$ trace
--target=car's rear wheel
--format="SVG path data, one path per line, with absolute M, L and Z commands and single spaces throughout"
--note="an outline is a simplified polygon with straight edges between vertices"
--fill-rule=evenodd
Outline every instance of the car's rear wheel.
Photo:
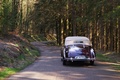
M 63 65 L 66 65 L 67 63 L 67 61 L 65 60 L 63 60 Z
M 94 65 L 94 61 L 90 61 L 90 65 Z

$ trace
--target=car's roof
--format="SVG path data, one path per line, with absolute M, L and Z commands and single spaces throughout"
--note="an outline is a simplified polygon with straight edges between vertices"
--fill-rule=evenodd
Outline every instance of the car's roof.
M 84 36 L 69 36 L 65 38 L 65 45 L 69 45 L 71 44 L 80 43 L 86 45 L 92 45 L 89 39 L 90 38 L 88 38 Z
M 82 36 L 69 36 L 68 38 L 67 36 L 65 40 L 79 40 L 84 41 L 85 40 L 89 40 L 89 38 Z

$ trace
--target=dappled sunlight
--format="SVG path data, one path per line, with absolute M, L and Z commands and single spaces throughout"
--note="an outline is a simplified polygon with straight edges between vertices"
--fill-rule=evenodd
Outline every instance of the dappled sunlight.
M 118 79 L 116 80 L 120 79 L 120 77 L 115 76 L 113 75 L 114 76 L 109 75 L 105 76 L 107 75 L 97 75 L 100 77 L 105 77 L 106 79 L 101 79 L 104 80 L 105 80 L 108 78 L 114 79 Z
M 120 80 L 120 56 L 115 55 L 120 53 L 120 40 L 119 42 L 120 36 L 120 0 L 110 0 L 112 1 L 106 0 L 1 0 L 0 3 L 0 38 L 0 42 L 3 41 L 5 42 L 0 45 L 0 65 L 15 68 L 19 68 L 32 62 L 36 60 L 33 64 L 29 66 L 22 71 L 15 75 L 9 80 L 37 80 L 41 79 L 46 80 L 107 80 Z M 97 50 L 108 51 L 114 51 L 105 53 L 101 56 L 99 56 L 102 61 L 108 61 L 119 62 L 117 63 L 102 62 L 96 63 L 95 61 L 95 65 L 89 65 L 90 63 L 93 64 L 93 59 L 89 61 L 88 60 L 89 64 L 84 64 L 78 63 L 75 65 L 72 57 L 78 60 L 84 60 L 87 58 L 95 57 L 93 53 L 89 54 L 85 51 L 85 57 L 79 56 L 78 55 L 70 57 L 68 53 L 69 50 L 64 50 L 60 52 L 60 48 L 51 46 L 52 45 L 63 45 L 66 36 L 85 36 L 89 38 L 92 42 L 93 46 L 91 46 Z M 29 44 L 29 41 L 46 41 L 44 45 L 36 42 L 35 48 Z M 64 65 L 64 63 L 67 64 L 67 59 L 64 59 L 64 57 L 69 57 L 72 62 L 68 62 L 68 65 Z M 119 70 L 113 70 L 114 66 L 118 67 Z M 84 41 L 78 41 L 74 43 L 84 43 Z M 17 38 L 13 35 L 19 35 L 19 38 Z M 7 34 L 12 34 L 12 37 Z M 39 52 L 35 49 L 38 48 Z M 41 56 L 38 58 L 39 54 Z M 22 38 L 25 37 L 26 39 Z M 63 61 L 62 63 L 61 58 Z
M 120 65 L 119 63 L 115 63 L 109 62 L 98 62 L 101 64 L 105 64 L 108 65 L 106 64 L 111 65 Z
M 120 72 L 120 70 L 108 69 L 104 69 L 107 71 L 118 72 Z
M 120 79 L 120 77 L 118 77 L 117 75 L 113 74 L 113 76 L 109 75 L 109 71 L 111 72 L 111 71 L 106 69 L 108 71 L 108 73 L 105 72 L 105 73 L 101 74 L 101 71 L 99 72 L 99 69 L 98 72 L 94 72 L 94 69 L 92 69 L 90 70 L 90 69 L 89 70 L 87 69 L 86 70 L 83 68 L 83 70 L 80 70 L 80 72 L 79 72 L 79 68 L 78 68 L 78 71 L 74 71 L 75 68 L 73 68 L 72 67 L 70 68 L 69 66 L 68 69 L 66 68 L 66 70 L 63 70 L 61 69 L 61 70 L 58 69 L 57 71 L 55 71 L 56 69 L 55 70 L 53 69 L 53 70 L 50 70 L 50 69 L 40 69 L 38 70 L 37 71 L 35 70 L 35 71 L 30 71 L 28 70 L 20 73 L 19 75 L 16 74 L 16 75 L 13 76 L 12 79 L 28 79 L 29 80 L 29 79 L 34 79 L 34 80 L 37 80 L 38 79 L 39 80 L 39 79 L 42 80 L 43 79 L 43 80 L 94 80 L 95 77 L 99 78 L 99 80 L 107 80 L 108 78 L 112 78 L 110 80 L 114 80 L 115 79 L 115 80 L 119 80 Z M 83 72 L 85 70 L 85 72 Z M 88 70 L 87 72 L 86 70 Z M 20 74 L 22 74 L 22 76 Z M 89 74 L 88 76 L 87 74 Z M 91 71 L 92 70 L 92 72 Z M 82 72 L 80 73 L 80 72 Z M 51 65 L 52 66 L 52 65 Z M 65 68 L 64 68 L 65 69 Z M 91 73 L 91 74 L 90 74 Z M 90 77 L 91 76 L 91 77 Z
M 20 46 L 18 44 L 10 43 L 11 42 L 6 42 L 7 45 L 9 45 L 17 47 Z
M 31 36 L 34 41 L 38 41 L 37 40 L 33 35 Z
M 108 65 L 115 65 L 115 63 L 101 62 L 97 61 L 96 60 L 95 65 L 90 65 L 86 63 L 82 64 L 84 63 L 78 62 L 72 63 L 72 62 L 65 66 L 62 65 L 62 63 L 60 55 L 60 47 L 50 46 L 48 46 L 41 44 L 41 47 L 40 44 L 35 43 L 37 47 L 38 45 L 40 46 L 39 49 L 41 52 L 41 57 L 38 58 L 34 63 L 23 70 L 17 74 L 12 76 L 11 78 L 10 76 L 10 80 L 32 80 L 30 79 L 35 80 L 97 80 L 95 79 L 102 80 L 119 80 L 120 78 L 119 76 L 120 72 L 115 70 L 112 70 L 110 66 Z
M 104 54 L 102 54 L 106 56 L 107 55 L 111 54 L 111 52 L 107 52 Z
M 44 57 L 47 59 L 58 59 L 58 57 L 56 56 L 52 57 Z
M 46 36 L 48 37 L 46 39 L 49 41 L 55 41 L 56 39 L 55 35 L 50 34 Z
M 31 71 L 25 71 L 27 72 L 22 72 L 22 76 L 20 75 L 14 75 L 12 79 L 20 79 L 18 78 L 23 79 L 21 78 L 28 79 L 46 79 L 50 78 L 48 79 L 52 80 L 56 78 L 54 76 L 43 73 Z
M 50 72 L 45 71 L 47 72 L 39 72 L 35 71 L 37 72 L 33 71 L 24 71 L 26 72 L 22 72 L 22 76 L 20 75 L 15 74 L 17 75 L 13 75 L 13 78 L 11 79 L 23 79 L 21 78 L 26 79 L 36 79 L 34 80 L 38 79 L 43 80 L 41 79 L 48 80 L 65 80 L 70 78 L 71 79 L 77 79 L 81 78 L 79 79 L 85 78 L 85 75 L 77 73 L 73 73 L 70 71 L 64 71 Z

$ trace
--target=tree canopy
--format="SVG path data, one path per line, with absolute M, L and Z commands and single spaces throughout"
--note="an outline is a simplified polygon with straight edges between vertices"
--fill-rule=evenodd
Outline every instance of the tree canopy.
M 120 53 L 120 0 L 0 0 L 0 35 L 8 34 L 10 32 L 14 32 L 21 35 L 34 35 L 41 34 L 45 36 L 47 36 L 51 34 L 52 36 L 56 37 L 57 44 L 61 45 L 64 41 L 65 36 L 74 36 L 72 35 L 79 36 L 86 36 L 91 39 L 92 42 L 94 46 L 93 47 L 100 50 L 107 50 L 114 51 L 118 53 Z

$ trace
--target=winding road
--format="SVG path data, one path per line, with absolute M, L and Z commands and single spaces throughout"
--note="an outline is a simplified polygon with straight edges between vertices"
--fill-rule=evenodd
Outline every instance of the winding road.
M 41 52 L 41 56 L 32 64 L 23 70 L 14 75 L 13 75 L 6 80 L 120 80 L 120 72 L 112 69 L 112 67 L 106 62 L 102 62 L 96 61 L 94 66 L 91 66 L 87 64 L 77 63 L 78 64 L 74 63 L 71 63 L 71 64 L 67 66 L 63 66 L 61 61 L 60 52 L 60 47 L 54 46 L 46 46 L 46 45 L 39 42 L 33 42 L 32 44 L 38 48 Z

